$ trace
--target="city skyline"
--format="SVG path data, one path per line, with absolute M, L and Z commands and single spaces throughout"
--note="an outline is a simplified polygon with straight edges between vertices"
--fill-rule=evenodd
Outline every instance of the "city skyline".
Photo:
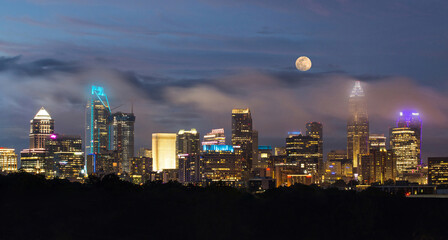
M 448 103 L 446 77 L 447 47 L 442 37 L 448 31 L 438 22 L 446 22 L 448 5 L 442 1 L 434 5 L 413 1 L 401 4 L 382 1 L 361 4 L 351 1 L 322 1 L 318 3 L 288 1 L 282 4 L 274 4 L 268 1 L 230 1 L 226 4 L 215 1 L 185 3 L 177 0 L 172 4 L 131 2 L 125 5 L 117 1 L 107 3 L 63 0 L 56 3 L 52 0 L 23 2 L 6 0 L 0 10 L 3 20 L 0 24 L 0 81 L 4 84 L 0 91 L 0 111 L 8 114 L 8 118 L 0 118 L 0 145 L 22 149 L 26 147 L 23 134 L 31 115 L 44 106 L 59 123 L 56 127 L 57 132 L 78 134 L 83 127 L 83 118 L 87 89 L 93 84 L 104 86 L 109 95 L 112 106 L 123 112 L 131 112 L 131 101 L 140 120 L 136 122 L 136 148 L 150 145 L 147 136 L 154 132 L 176 132 L 180 129 L 195 129 L 204 134 L 215 128 L 225 128 L 228 140 L 230 128 L 228 110 L 235 108 L 250 108 L 253 114 L 255 129 L 264 129 L 259 138 L 260 145 L 281 145 L 288 131 L 305 130 L 302 124 L 312 121 L 322 122 L 325 126 L 324 150 L 345 148 L 344 134 L 347 117 L 347 95 L 356 79 L 362 81 L 366 92 L 371 133 L 386 133 L 396 120 L 396 114 L 405 109 L 411 109 L 421 113 L 424 123 L 422 158 L 445 155 L 444 145 L 448 142 L 448 112 L 445 107 Z M 314 63 L 308 72 L 299 72 L 294 66 L 295 58 L 307 55 Z

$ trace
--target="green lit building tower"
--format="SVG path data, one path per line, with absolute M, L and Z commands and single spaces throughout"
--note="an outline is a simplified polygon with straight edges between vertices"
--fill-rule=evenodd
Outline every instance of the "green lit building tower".
M 232 144 L 236 153 L 240 155 L 242 159 L 242 168 L 244 172 L 248 173 L 252 170 L 253 154 L 253 129 L 251 113 L 249 108 L 244 109 L 232 109 Z
M 86 128 L 85 139 L 85 159 L 88 159 L 88 155 L 94 155 L 103 153 L 108 151 L 109 140 L 108 125 L 108 118 L 111 112 L 107 96 L 102 87 L 96 86 L 92 86 L 90 96 L 88 102 L 86 106 L 86 123 L 85 130 Z
M 356 177 L 360 166 L 361 156 L 369 154 L 369 123 L 368 118 L 366 101 L 364 92 L 359 81 L 356 81 L 351 93 L 349 100 L 349 118 L 347 124 L 347 155 L 349 160 L 352 160 L 353 164 L 353 170 Z
M 177 133 L 176 144 L 178 157 L 179 177 L 180 182 L 185 183 L 191 183 L 200 182 L 201 180 L 200 176 L 201 172 L 200 158 L 200 146 L 201 148 L 200 135 L 195 128 L 190 130 L 191 131 L 181 130 Z
M 109 116 L 108 120 L 109 128 L 109 149 L 117 151 L 121 164 L 121 172 L 130 174 L 130 164 L 131 160 L 134 156 L 134 131 L 135 115 L 132 113 L 124 113 L 118 112 Z

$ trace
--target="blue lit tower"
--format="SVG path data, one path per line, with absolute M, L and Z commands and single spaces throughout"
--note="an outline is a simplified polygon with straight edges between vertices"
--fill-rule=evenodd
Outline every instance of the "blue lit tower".
M 85 146 L 85 150 L 86 160 L 88 155 L 105 153 L 108 149 L 109 138 L 108 129 L 108 118 L 111 113 L 107 96 L 105 93 L 103 88 L 98 86 L 92 86 L 91 90 L 91 94 L 89 98 L 88 102 L 86 106 L 86 121 Z
M 362 155 L 366 155 L 369 154 L 369 123 L 368 119 L 367 108 L 364 92 L 359 81 L 356 81 L 351 93 L 349 100 L 349 118 L 347 122 L 347 154 L 348 159 L 353 161 L 353 169 L 355 174 L 360 172 L 357 171 L 359 166 L 361 162 L 360 160 Z

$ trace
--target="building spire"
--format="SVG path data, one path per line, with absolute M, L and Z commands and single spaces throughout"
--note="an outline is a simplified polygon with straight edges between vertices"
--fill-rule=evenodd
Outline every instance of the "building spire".
M 360 81 L 356 81 L 351 93 L 350 97 L 360 96 L 364 96 L 364 92 L 361 86 L 361 85 Z

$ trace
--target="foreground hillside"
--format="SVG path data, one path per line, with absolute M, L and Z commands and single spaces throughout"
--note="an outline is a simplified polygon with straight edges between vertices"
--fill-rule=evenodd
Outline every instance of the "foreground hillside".
M 204 188 L 194 187 L 185 187 L 176 183 L 148 183 L 143 186 L 137 186 L 121 181 L 115 176 L 107 176 L 103 180 L 91 179 L 88 184 L 71 183 L 64 180 L 54 180 L 48 181 L 38 176 L 20 173 L 0 177 L 1 207 L 0 239 L 258 239 L 446 239 L 448 232 L 448 201 L 443 199 L 409 199 L 399 196 L 392 196 L 370 189 L 360 193 L 330 189 L 326 190 L 300 185 L 289 188 L 275 189 L 260 195 L 253 195 L 241 190 L 216 186 Z

